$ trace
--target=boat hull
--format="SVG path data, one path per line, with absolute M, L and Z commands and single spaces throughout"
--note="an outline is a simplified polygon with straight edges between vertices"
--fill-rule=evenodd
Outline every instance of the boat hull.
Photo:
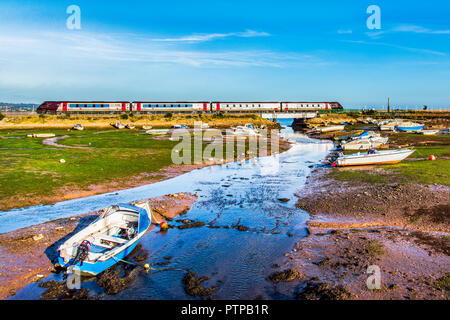
M 387 164 L 395 164 L 400 162 L 406 158 L 414 152 L 414 150 L 398 150 L 394 152 L 381 152 L 373 154 L 352 155 L 343 157 L 336 160 L 336 165 L 340 167 L 347 166 L 351 166 Z
M 407 127 L 397 126 L 397 129 L 400 131 L 408 132 L 409 131 L 418 131 L 422 130 L 424 126 L 422 124 L 421 126 L 417 126 Z

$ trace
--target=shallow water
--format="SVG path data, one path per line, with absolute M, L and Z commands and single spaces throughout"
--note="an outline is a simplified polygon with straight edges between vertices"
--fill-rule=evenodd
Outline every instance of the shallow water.
M 114 296 L 104 296 L 108 299 L 189 299 L 182 286 L 182 278 L 187 270 L 212 277 L 202 284 L 207 287 L 217 284 L 218 290 L 212 295 L 218 299 L 253 299 L 257 297 L 282 299 L 273 291 L 273 284 L 264 279 L 274 271 L 272 265 L 282 260 L 298 239 L 306 235 L 305 223 L 308 218 L 307 212 L 295 208 L 295 192 L 301 188 L 311 170 L 310 166 L 324 158 L 333 144 L 310 139 L 286 129 L 283 134 L 296 143 L 290 150 L 279 155 L 261 158 L 255 162 L 247 161 L 242 165 L 237 163 L 203 168 L 162 182 L 118 192 L 62 202 L 51 206 L 40 206 L 0 213 L 0 231 L 5 232 L 13 229 L 103 208 L 109 205 L 178 192 L 196 192 L 200 198 L 183 218 L 192 219 L 219 226 L 243 225 L 250 228 L 248 232 L 232 229 L 202 227 L 182 230 L 172 228 L 166 233 L 160 233 L 156 228 L 141 240 L 142 248 L 150 254 L 147 262 L 151 265 L 165 261 L 164 256 L 174 256 L 164 268 L 175 268 L 175 270 L 152 272 L 138 277 L 129 288 Z M 38 298 L 43 289 L 31 284 L 12 299 Z M 86 283 L 86 287 L 98 291 L 96 284 Z M 278 198 L 290 198 L 289 202 L 281 203 Z

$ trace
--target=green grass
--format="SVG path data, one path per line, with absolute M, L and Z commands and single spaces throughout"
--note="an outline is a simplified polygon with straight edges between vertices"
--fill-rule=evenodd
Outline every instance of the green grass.
M 133 130 L 104 130 L 67 131 L 63 130 L 16 130 L 0 131 L 0 165 L 2 169 L 0 173 L 0 210 L 36 204 L 46 202 L 46 198 L 69 191 L 86 191 L 91 186 L 124 181 L 124 185 L 137 184 L 148 179 L 141 174 L 153 174 L 157 177 L 161 177 L 159 171 L 165 167 L 173 164 L 171 156 L 173 147 L 180 143 L 145 134 L 141 131 Z M 35 138 L 26 138 L 26 134 L 32 132 L 52 132 L 58 136 L 65 135 L 70 136 L 57 142 L 64 145 L 89 147 L 92 149 L 73 149 L 49 146 L 42 143 L 43 139 Z M 192 144 L 191 152 L 192 160 L 194 156 L 194 144 Z M 204 142 L 200 145 L 203 149 L 209 144 Z M 66 163 L 60 163 L 59 159 L 65 159 Z M 244 148 L 248 150 L 248 142 Z
M 331 178 L 341 181 L 345 181 L 351 184 L 356 185 L 361 182 L 366 183 L 388 183 L 392 182 L 399 183 L 405 183 L 414 182 L 422 184 L 438 184 L 450 186 L 450 160 L 441 160 L 439 159 L 435 161 L 424 160 L 412 161 L 406 161 L 393 165 L 382 165 L 377 167 L 384 169 L 382 171 L 371 169 L 360 169 L 356 170 L 335 168 L 330 174 Z

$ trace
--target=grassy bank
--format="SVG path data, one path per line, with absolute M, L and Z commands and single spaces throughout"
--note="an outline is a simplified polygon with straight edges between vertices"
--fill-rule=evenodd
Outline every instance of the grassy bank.
M 145 125 L 150 125 L 156 128 L 170 128 L 175 124 L 184 124 L 193 127 L 195 121 L 200 121 L 206 123 L 215 128 L 228 128 L 232 126 L 243 125 L 247 123 L 252 123 L 257 126 L 264 125 L 268 127 L 276 126 L 273 122 L 253 114 L 170 114 L 146 115 L 135 115 L 131 114 L 113 115 L 14 115 L 7 115 L 4 119 L 0 121 L 0 129 L 30 129 L 34 128 L 51 129 L 67 129 L 72 128 L 74 124 L 79 123 L 88 128 L 109 128 L 110 124 L 121 120 L 124 124 L 129 123 L 133 123 L 138 127 Z
M 423 184 L 438 184 L 450 186 L 450 135 L 445 135 L 427 136 L 415 134 L 401 133 L 388 134 L 391 145 L 400 146 L 411 147 L 416 150 L 408 159 L 398 164 L 377 166 L 375 171 L 374 166 L 353 168 L 337 168 L 330 173 L 331 177 L 337 180 L 350 182 L 357 185 L 359 182 L 374 183 L 384 183 L 393 182 L 404 183 L 415 182 Z M 431 162 L 428 158 L 432 155 L 436 156 L 437 160 Z M 355 153 L 355 151 L 347 151 L 346 154 L 350 154 Z
M 51 130 L 39 130 L 40 133 L 48 132 L 67 137 L 58 141 L 58 143 L 72 148 L 45 145 L 42 138 L 26 138 L 27 134 L 38 131 L 20 130 L 0 130 L 0 164 L 2 168 L 0 175 L 0 210 L 53 202 L 132 187 L 161 180 L 188 171 L 206 164 L 180 165 L 173 165 L 171 154 L 173 147 L 180 143 L 160 136 L 150 136 L 139 130 L 92 129 L 83 131 Z M 208 146 L 210 142 L 202 142 L 201 147 L 203 151 Z M 191 157 L 194 158 L 194 144 L 192 144 Z M 244 147 L 248 151 L 248 142 Z M 60 163 L 61 159 L 65 159 L 65 163 Z M 227 157 L 224 151 L 223 157 Z

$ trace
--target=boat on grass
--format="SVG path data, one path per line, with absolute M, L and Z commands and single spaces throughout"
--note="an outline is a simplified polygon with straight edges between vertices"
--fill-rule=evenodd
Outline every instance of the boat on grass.
M 75 124 L 72 129 L 73 130 L 83 131 L 84 129 L 84 127 L 80 124 Z
M 112 266 L 131 253 L 150 226 L 152 221 L 152 214 L 148 202 L 133 204 L 122 204 L 114 205 L 108 208 L 100 215 L 98 219 L 76 234 L 63 243 L 58 249 L 59 253 L 58 262 L 61 267 L 66 268 L 71 273 L 75 267 L 82 274 L 95 276 Z
M 150 129 L 152 130 L 147 130 L 146 133 L 152 135 L 158 135 L 167 134 L 169 131 L 169 129 Z
M 119 121 L 114 122 L 116 123 L 110 124 L 117 129 L 124 129 L 125 127 L 125 125 Z
M 27 137 L 32 138 L 51 138 L 56 136 L 55 134 L 51 133 L 38 133 L 34 134 L 27 134 Z
M 420 133 L 424 135 L 436 135 L 440 133 L 440 130 L 438 129 L 432 129 L 430 130 L 422 130 L 418 133 Z
M 344 155 L 340 154 L 337 158 L 332 164 L 334 167 L 362 165 L 389 164 L 395 164 L 400 162 L 412 154 L 416 150 L 406 149 L 399 149 L 393 150 L 379 151 L 372 149 L 365 153 L 360 153 L 348 155 Z

